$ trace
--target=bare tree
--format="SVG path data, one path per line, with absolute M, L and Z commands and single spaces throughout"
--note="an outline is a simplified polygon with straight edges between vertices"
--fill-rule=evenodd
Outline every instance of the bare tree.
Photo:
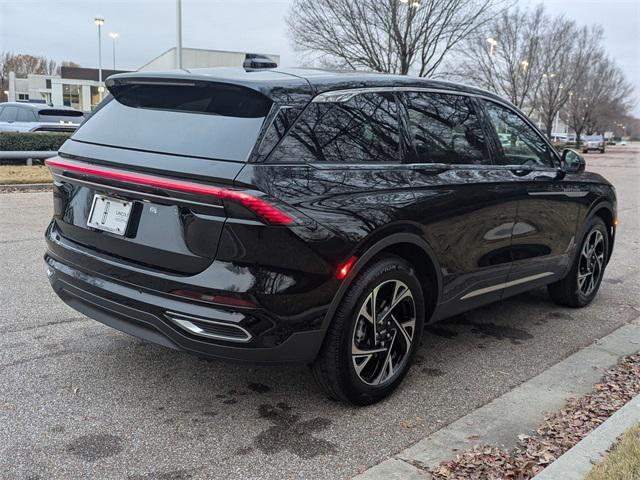
M 601 27 L 579 27 L 573 22 L 559 16 L 549 24 L 547 34 L 543 37 L 542 48 L 544 53 L 541 65 L 542 71 L 542 82 L 534 102 L 540 115 L 540 119 L 550 139 L 554 123 L 559 113 L 569 100 L 570 94 L 583 80 L 590 62 L 602 55 L 601 45 L 603 33 Z
M 532 10 L 513 9 L 504 12 L 464 41 L 459 49 L 458 64 L 451 69 L 454 76 L 484 87 L 505 97 L 528 114 L 539 118 L 548 136 L 551 136 L 554 124 L 563 108 L 571 98 L 571 93 L 581 84 L 589 66 L 604 56 L 601 46 L 603 30 L 599 27 L 578 27 L 574 22 L 563 17 L 553 17 L 546 13 L 542 5 Z
M 619 119 L 624 117 L 632 106 L 630 100 L 633 89 L 618 66 L 608 57 L 602 55 L 590 61 L 581 80 L 569 93 L 569 99 L 563 111 L 562 118 L 576 133 L 576 140 L 579 144 L 583 132 L 589 134 L 597 132 L 603 132 L 608 125 L 613 126 Z
M 6 101 L 6 94 L 3 92 L 8 89 L 8 80 L 9 72 L 14 72 L 18 78 L 25 78 L 30 74 L 54 75 L 59 73 L 59 67 L 55 61 L 42 56 L 37 56 L 26 54 L 16 54 L 12 52 L 2 52 L 0 55 L 0 101 Z M 71 64 L 72 62 L 63 62 L 63 64 L 67 63 Z
M 448 53 L 465 38 L 486 23 L 502 0 L 412 0 L 405 2 L 398 0 L 295 0 L 287 19 L 290 35 L 295 48 L 310 55 L 316 59 L 354 69 L 362 68 L 382 72 L 401 74 L 415 73 L 421 76 L 432 75 L 439 67 Z
M 514 9 L 504 11 L 464 41 L 457 50 L 459 54 L 455 65 L 448 67 L 452 77 L 466 81 L 488 89 L 506 98 L 530 115 L 535 107 L 534 101 L 542 83 L 543 39 L 546 33 L 546 26 L 550 20 L 543 7 L 539 6 L 533 11 Z

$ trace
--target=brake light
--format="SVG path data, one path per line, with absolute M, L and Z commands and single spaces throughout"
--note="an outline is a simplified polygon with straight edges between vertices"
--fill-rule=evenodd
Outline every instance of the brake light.
M 225 200 L 237 201 L 272 224 L 287 225 L 293 223 L 293 218 L 261 199 L 245 192 L 186 181 L 170 179 L 158 176 L 126 171 L 67 160 L 59 157 L 54 157 L 44 161 L 51 170 L 60 169 L 78 173 L 142 185 L 195 194 L 206 195 Z

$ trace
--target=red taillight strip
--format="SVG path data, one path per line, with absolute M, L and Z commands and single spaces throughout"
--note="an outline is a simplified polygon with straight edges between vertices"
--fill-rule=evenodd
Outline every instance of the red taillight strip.
M 293 218 L 261 199 L 245 192 L 179 180 L 174 180 L 156 176 L 126 171 L 67 160 L 59 157 L 54 157 L 44 161 L 50 169 L 60 169 L 78 173 L 148 186 L 195 194 L 211 196 L 224 200 L 237 201 L 272 224 L 287 225 L 293 223 Z

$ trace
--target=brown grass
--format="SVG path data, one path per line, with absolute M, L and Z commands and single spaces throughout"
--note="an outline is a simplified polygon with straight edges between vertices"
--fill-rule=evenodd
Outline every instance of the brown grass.
M 640 479 L 640 422 L 627 431 L 621 438 L 619 442 L 600 464 L 596 465 L 587 476 L 584 480 L 625 480 Z
M 35 183 L 52 183 L 52 178 L 48 168 L 43 165 L 25 166 L 27 165 L 0 165 L 0 185 L 28 184 Z

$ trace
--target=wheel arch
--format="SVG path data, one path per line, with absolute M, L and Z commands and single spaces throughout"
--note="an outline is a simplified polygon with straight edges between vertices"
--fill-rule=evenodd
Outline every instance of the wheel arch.
M 415 268 L 423 288 L 425 296 L 426 315 L 427 319 L 434 311 L 441 297 L 442 283 L 442 276 L 435 253 L 428 243 L 415 233 L 394 233 L 361 250 L 362 253 L 356 253 L 357 260 L 351 268 L 347 277 L 343 280 L 334 297 L 325 315 L 322 328 L 327 329 L 342 299 L 359 272 L 374 259 L 386 253 L 396 255 L 405 259 Z M 426 288 L 429 283 L 432 284 L 433 290 L 428 292 Z

